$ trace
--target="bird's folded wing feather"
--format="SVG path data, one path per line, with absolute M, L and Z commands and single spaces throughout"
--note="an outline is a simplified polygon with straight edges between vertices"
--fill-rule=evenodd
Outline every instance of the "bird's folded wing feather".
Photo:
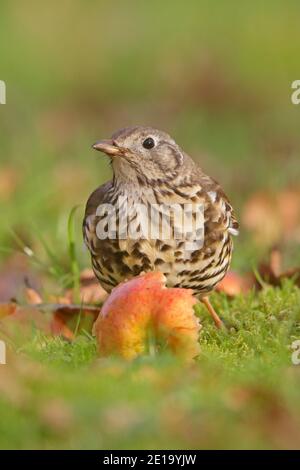
M 216 223 L 218 222 L 222 227 L 222 229 L 227 229 L 230 234 L 236 236 L 239 234 L 239 224 L 236 217 L 232 206 L 226 195 L 221 187 L 214 179 L 210 177 L 205 175 L 202 181 L 203 188 L 205 192 L 208 197 L 208 200 L 206 205 L 205 216 L 207 223 L 211 222 Z

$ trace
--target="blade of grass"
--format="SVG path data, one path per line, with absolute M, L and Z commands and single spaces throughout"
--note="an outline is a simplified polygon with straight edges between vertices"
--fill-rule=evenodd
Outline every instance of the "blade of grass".
M 82 306 L 81 304 L 81 308 L 77 318 L 76 324 L 74 332 L 74 337 L 76 338 L 78 334 L 79 327 L 82 316 Z
M 257 268 L 255 267 L 252 268 L 255 278 L 262 288 L 266 288 L 270 285 L 268 283 L 264 281 Z
M 44 271 L 48 273 L 52 276 L 59 279 L 67 275 L 57 261 L 54 265 L 51 264 L 50 266 L 45 262 L 38 258 L 34 251 L 24 243 L 22 239 L 19 237 L 15 231 L 11 229 L 10 232 L 16 244 L 19 248 L 21 252 L 27 256 L 31 261 L 34 264 Z M 43 244 L 44 248 L 46 249 L 45 245 Z M 46 250 L 46 251 L 48 255 L 48 251 Z
M 56 272 L 61 274 L 62 275 L 66 274 L 65 273 L 64 269 L 61 266 L 60 261 L 58 258 L 49 246 L 48 244 L 42 235 L 37 231 L 35 232 L 37 235 L 37 236 L 43 247 L 49 259 L 53 263 L 53 267 L 55 267 L 55 270 Z

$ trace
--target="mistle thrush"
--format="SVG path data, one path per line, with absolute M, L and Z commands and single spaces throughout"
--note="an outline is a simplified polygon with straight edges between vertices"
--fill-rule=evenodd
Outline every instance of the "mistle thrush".
M 108 292 L 119 283 L 143 272 L 159 270 L 167 277 L 167 286 L 193 289 L 194 293 L 203 301 L 219 327 L 222 323 L 210 304 L 207 296 L 222 279 L 229 268 L 233 245 L 231 235 L 238 235 L 238 224 L 231 205 L 219 184 L 202 170 L 176 143 L 167 133 L 148 127 L 133 127 L 123 129 L 113 134 L 111 139 L 98 142 L 92 147 L 110 156 L 113 172 L 113 179 L 99 187 L 93 192 L 88 200 L 83 225 L 83 230 L 85 242 L 90 252 L 94 271 L 104 289 Z M 173 214 L 165 218 L 166 208 L 175 206 L 190 214 L 190 218 L 194 219 L 197 212 L 201 212 L 202 220 L 202 240 L 200 227 L 196 227 L 194 233 L 187 232 L 177 227 L 179 218 Z M 149 232 L 140 231 L 143 217 L 148 217 L 152 209 L 156 217 L 156 236 Z M 171 228 L 167 238 L 161 235 L 161 229 L 167 219 Z M 124 215 L 126 203 L 127 227 L 120 223 L 120 217 Z M 141 207 L 149 209 L 146 216 L 141 213 Z M 115 210 L 115 221 L 109 212 L 109 208 Z M 103 236 L 101 230 L 114 236 Z M 108 231 L 109 222 L 112 226 L 112 231 Z M 181 232 L 181 236 L 174 235 Z

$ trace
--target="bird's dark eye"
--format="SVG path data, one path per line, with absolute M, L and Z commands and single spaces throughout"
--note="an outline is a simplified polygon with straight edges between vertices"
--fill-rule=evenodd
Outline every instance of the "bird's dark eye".
M 143 144 L 142 144 L 144 148 L 149 149 L 153 148 L 155 144 L 154 139 L 150 137 L 146 138 L 143 142 Z

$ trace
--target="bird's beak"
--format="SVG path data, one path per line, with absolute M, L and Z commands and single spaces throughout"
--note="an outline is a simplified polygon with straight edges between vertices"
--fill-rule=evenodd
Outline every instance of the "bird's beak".
M 108 155 L 109 156 L 121 156 L 122 152 L 120 148 L 111 140 L 103 140 L 98 142 L 93 145 L 92 146 L 93 149 L 100 151 Z

